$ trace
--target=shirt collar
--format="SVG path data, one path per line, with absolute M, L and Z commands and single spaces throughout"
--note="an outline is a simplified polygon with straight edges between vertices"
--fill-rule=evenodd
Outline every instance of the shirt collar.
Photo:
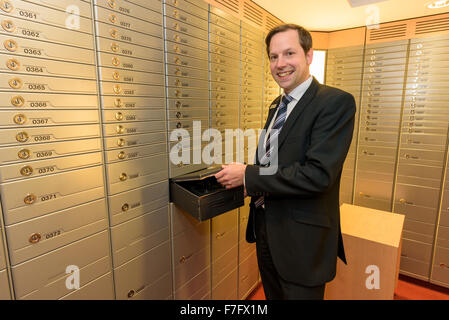
M 313 80 L 313 76 L 310 75 L 309 78 L 292 90 L 293 91 L 289 94 L 294 100 L 299 101 L 311 84 Z

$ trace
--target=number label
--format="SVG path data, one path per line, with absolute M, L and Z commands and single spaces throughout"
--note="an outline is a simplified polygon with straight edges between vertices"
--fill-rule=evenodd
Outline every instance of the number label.
M 22 33 L 23 35 L 32 37 L 39 38 L 40 36 L 39 37 L 39 33 L 38 31 L 34 31 L 26 29 L 22 29 Z
M 52 172 L 54 172 L 55 168 L 55 166 L 49 166 L 47 167 L 39 168 L 38 171 L 41 175 L 42 174 Z
M 34 139 L 36 141 L 47 141 L 51 140 L 51 136 L 49 135 L 38 135 L 40 136 L 35 136 Z
M 40 73 L 44 72 L 42 67 L 34 66 L 27 66 L 26 69 L 27 72 Z
M 56 199 L 57 196 L 55 192 L 54 194 L 50 194 L 42 196 L 41 195 L 41 200 L 42 202 L 47 201 L 52 199 Z
M 38 56 L 42 55 L 41 50 L 37 49 L 28 48 L 24 48 L 24 52 L 25 54 L 36 55 Z
M 33 90 L 37 90 L 41 91 L 45 90 L 45 84 L 28 84 L 28 89 Z
M 30 102 L 30 107 L 35 108 L 43 108 L 47 107 L 47 102 L 43 101 L 37 101 L 33 102 Z
M 61 231 L 60 230 L 56 230 L 58 231 L 51 232 L 44 235 L 45 239 L 50 239 L 55 237 L 61 235 Z
M 42 151 L 40 152 L 36 152 L 36 157 L 39 158 L 48 157 L 52 156 L 52 151 Z
M 40 119 L 34 119 L 32 120 L 32 124 L 46 124 L 48 123 L 48 119 L 47 118 L 44 118 Z
M 34 13 L 22 10 L 19 10 L 19 15 L 26 18 L 33 19 L 37 19 L 37 15 Z

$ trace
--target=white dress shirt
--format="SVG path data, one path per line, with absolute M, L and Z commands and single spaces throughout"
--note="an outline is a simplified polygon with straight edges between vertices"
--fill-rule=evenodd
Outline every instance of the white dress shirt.
M 310 86 L 313 80 L 313 78 L 310 74 L 309 78 L 299 85 L 294 89 L 292 91 L 289 95 L 292 97 L 292 101 L 287 105 L 286 118 L 285 120 L 286 122 L 289 115 L 297 103 L 299 101 Z M 273 125 L 276 118 L 277 114 L 279 108 L 278 108 L 275 113 L 267 130 L 263 147 L 266 148 L 266 142 L 269 135 L 269 133 Z M 243 178 L 243 182 L 244 186 L 246 186 L 245 175 Z M 256 153 L 254 160 L 254 163 L 256 163 L 257 155 Z
M 297 103 L 302 97 L 312 83 L 313 77 L 309 76 L 310 77 L 294 89 L 292 91 L 289 95 L 293 98 L 291 102 L 287 105 L 286 117 L 285 121 L 287 121 L 287 119 L 291 112 L 294 108 Z M 267 137 L 268 137 L 277 115 L 279 108 L 277 108 L 277 109 L 266 132 L 264 146 L 263 144 L 264 150 L 266 147 Z

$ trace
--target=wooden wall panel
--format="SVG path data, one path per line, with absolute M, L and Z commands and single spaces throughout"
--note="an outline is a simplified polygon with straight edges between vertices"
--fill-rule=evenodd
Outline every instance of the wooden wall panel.
M 432 36 L 445 35 L 449 34 L 449 13 L 443 14 L 434 16 L 430 16 L 414 19 L 412 20 L 412 24 L 410 28 L 410 33 L 411 31 L 412 38 L 420 38 Z
M 316 49 L 322 49 L 324 50 L 328 48 L 329 38 L 329 34 L 331 33 L 325 32 L 311 32 L 312 37 L 313 41 L 313 48 Z
M 365 42 L 365 37 L 366 29 L 364 26 L 359 28 L 349 29 L 339 31 L 331 32 L 329 34 L 328 46 L 327 49 L 331 49 L 347 47 L 358 46 L 363 46 Z
M 220 9 L 261 30 L 266 33 L 273 27 L 284 22 L 253 2 L 249 0 L 203 0 L 206 2 Z
M 449 34 L 449 13 L 436 15 L 400 21 L 381 24 L 378 29 L 367 29 L 366 40 L 366 44 L 370 44 L 394 41 L 399 40 L 404 40 L 447 34 Z

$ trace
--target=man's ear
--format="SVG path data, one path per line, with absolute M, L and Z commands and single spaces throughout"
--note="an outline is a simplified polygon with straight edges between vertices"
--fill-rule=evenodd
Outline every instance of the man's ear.
M 306 61 L 309 66 L 312 63 L 313 59 L 313 48 L 311 48 L 306 54 Z

